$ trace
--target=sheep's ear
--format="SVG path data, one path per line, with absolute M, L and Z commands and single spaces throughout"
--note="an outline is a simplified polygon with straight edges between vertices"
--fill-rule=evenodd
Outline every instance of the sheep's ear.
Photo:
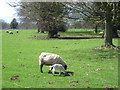
M 49 66 L 50 68 L 51 71 L 53 68 L 53 66 Z

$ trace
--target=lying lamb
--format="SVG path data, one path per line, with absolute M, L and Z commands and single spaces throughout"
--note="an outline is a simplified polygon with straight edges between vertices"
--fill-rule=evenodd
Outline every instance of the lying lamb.
M 66 72 L 64 68 L 61 64 L 55 64 L 51 66 L 50 69 L 50 71 L 51 69 L 54 76 L 56 70 L 59 70 L 59 75 L 61 75 L 61 71 L 63 71 L 64 75 Z
M 13 32 L 11 31 L 9 31 L 9 34 L 13 34 Z
M 48 53 L 43 52 L 42 54 L 41 52 L 41 56 L 40 54 L 39 58 L 40 72 L 43 73 L 43 70 L 42 72 L 43 65 L 50 65 L 59 64 L 63 65 L 63 66 L 66 71 L 67 67 L 67 64 L 62 60 L 60 56 L 56 54 Z

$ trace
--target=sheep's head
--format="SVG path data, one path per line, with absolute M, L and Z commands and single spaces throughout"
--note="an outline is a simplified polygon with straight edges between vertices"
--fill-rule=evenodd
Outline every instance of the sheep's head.
M 65 64 L 64 69 L 67 70 L 67 65 L 66 66 Z

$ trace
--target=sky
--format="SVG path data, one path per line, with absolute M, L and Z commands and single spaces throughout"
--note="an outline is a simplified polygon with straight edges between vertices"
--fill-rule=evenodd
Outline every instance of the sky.
M 7 2 L 9 0 L 0 0 L 0 19 L 3 19 L 5 22 L 10 23 L 11 22 L 13 18 L 17 18 L 17 14 L 14 8 L 8 5 Z

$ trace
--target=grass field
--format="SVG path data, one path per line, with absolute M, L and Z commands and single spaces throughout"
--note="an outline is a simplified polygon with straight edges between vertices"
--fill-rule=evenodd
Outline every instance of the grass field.
M 35 35 L 47 35 L 45 34 L 39 34 L 34 30 L 20 30 L 19 34 L 15 33 L 12 35 L 6 33 L 3 29 L 2 34 L 2 84 L 2 88 L 102 88 L 107 87 L 118 88 L 118 51 L 116 50 L 95 50 L 94 48 L 99 46 L 103 44 L 104 40 L 103 38 L 95 39 L 68 39 L 70 40 L 64 39 L 36 39 L 32 37 Z M 45 66 L 43 68 L 44 73 L 40 73 L 39 69 L 38 60 L 38 56 L 39 56 L 41 52 L 47 52 L 59 54 L 68 65 L 68 71 L 74 72 L 74 76 L 64 76 L 66 77 L 60 76 L 53 76 L 52 74 L 48 74 L 49 67 Z M 81 35 L 85 36 L 85 34 L 89 35 L 91 34 L 86 33 L 84 33 L 84 31 L 80 31 L 72 32 L 74 31 L 70 31 L 65 33 L 59 33 L 64 36 L 66 35 L 70 36 L 71 35 L 76 36 Z M 9 79 L 15 75 L 19 75 L 18 79 L 14 80 Z M 118 39 L 114 39 L 113 42 L 116 45 L 118 45 Z M 76 83 L 71 83 L 71 81 L 79 81 Z M 97 35 L 95 36 L 99 36 L 101 35 Z

